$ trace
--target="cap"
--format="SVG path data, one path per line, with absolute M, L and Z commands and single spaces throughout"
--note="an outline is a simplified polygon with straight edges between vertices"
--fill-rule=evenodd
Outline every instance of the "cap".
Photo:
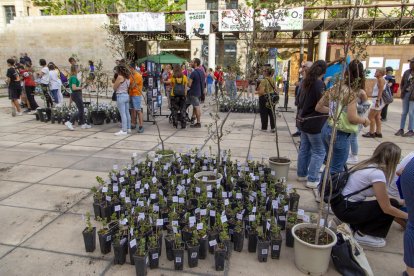
M 390 72 L 389 71 L 393 72 L 393 68 L 389 66 L 390 67 L 387 67 L 385 68 L 386 72 Z

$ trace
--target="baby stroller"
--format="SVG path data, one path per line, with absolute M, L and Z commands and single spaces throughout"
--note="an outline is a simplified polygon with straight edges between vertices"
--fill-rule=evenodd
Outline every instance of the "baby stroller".
M 171 113 L 169 116 L 169 123 L 173 124 L 174 128 L 178 128 L 178 123 L 181 122 L 181 128 L 186 128 L 187 121 L 188 122 L 192 122 L 192 118 L 189 118 L 189 113 L 187 112 L 188 108 L 190 105 L 186 103 L 186 98 L 181 96 L 174 96 L 170 98 L 171 102 Z

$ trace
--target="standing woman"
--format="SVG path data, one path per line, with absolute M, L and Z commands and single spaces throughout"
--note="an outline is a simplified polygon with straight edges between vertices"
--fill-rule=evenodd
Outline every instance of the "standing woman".
M 71 98 L 73 102 L 74 102 L 78 110 L 77 112 L 73 114 L 70 120 L 65 123 L 65 124 L 69 130 L 73 131 L 74 129 L 73 124 L 75 123 L 76 119 L 79 119 L 79 125 L 80 123 L 82 129 L 87 129 L 91 128 L 91 126 L 85 123 L 84 106 L 84 105 L 82 97 L 82 92 L 83 86 L 81 86 L 80 82 L 77 76 L 78 72 L 77 66 L 73 65 L 72 64 L 70 72 L 69 85 L 71 92 Z
M 214 82 L 214 78 L 213 69 L 211 68 L 208 69 L 207 78 L 207 95 L 210 96 L 212 95 L 213 86 Z
M 373 104 L 369 112 L 368 118 L 370 121 L 370 129 L 368 133 L 362 135 L 363 137 L 370 138 L 382 138 L 381 119 L 381 110 L 385 105 L 382 99 L 382 94 L 387 85 L 384 78 L 385 72 L 385 68 L 380 68 L 376 70 L 375 76 L 377 81 L 373 88 L 372 97 L 372 102 Z
M 7 63 L 9 67 L 7 71 L 7 79 L 9 94 L 9 99 L 11 100 L 12 110 L 12 117 L 16 116 L 16 111 L 18 116 L 24 114 L 22 113 L 20 108 L 19 101 L 18 101 L 21 95 L 21 91 L 20 78 L 19 73 L 15 67 L 15 60 L 11 59 L 7 59 Z
M 263 70 L 264 78 L 260 83 L 257 93 L 259 96 L 259 108 L 261 120 L 261 131 L 266 132 L 268 127 L 268 121 L 270 117 L 270 122 L 271 132 L 275 132 L 275 119 L 272 111 L 268 103 L 268 94 L 274 93 L 275 83 L 274 79 L 272 77 L 272 73 L 273 73 L 271 68 L 266 68 Z
M 21 75 L 23 76 L 24 80 L 25 90 L 28 101 L 29 101 L 30 109 L 32 111 L 36 110 L 39 107 L 35 99 L 34 95 L 36 84 L 34 80 L 34 73 L 29 62 L 28 61 L 25 65 L 24 70 L 21 71 Z
M 300 145 L 298 158 L 297 171 L 298 181 L 306 181 L 306 187 L 312 189 L 317 187 L 319 183 L 319 171 L 323 163 L 325 156 L 325 148 L 322 139 L 321 131 L 327 117 L 314 109 L 322 96 L 325 87 L 322 78 L 326 72 L 327 66 L 326 62 L 322 60 L 318 60 L 309 68 L 301 84 L 298 106 L 298 127 L 301 133 L 300 140 Z
M 53 63 L 49 63 L 48 65 L 49 73 L 49 86 L 50 92 L 54 101 L 54 103 L 58 104 L 59 103 L 59 99 L 58 94 L 60 86 L 61 88 L 61 83 L 59 73 L 56 69 L 54 64 Z
M 131 132 L 131 117 L 129 111 L 129 95 L 130 75 L 130 71 L 124 65 L 120 65 L 115 67 L 115 72 L 116 70 L 117 77 L 113 85 L 113 89 L 116 91 L 117 99 L 117 105 L 121 116 L 122 128 L 119 132 L 115 133 L 116 136 L 125 135 Z

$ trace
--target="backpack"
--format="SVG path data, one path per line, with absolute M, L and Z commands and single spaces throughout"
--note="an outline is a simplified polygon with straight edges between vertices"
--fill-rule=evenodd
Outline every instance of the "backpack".
M 173 90 L 174 96 L 185 96 L 185 92 L 184 77 L 182 77 L 181 83 L 178 83 L 176 78 L 174 78 L 175 80 L 174 86 Z
M 324 202 L 332 204 L 341 200 L 346 199 L 368 189 L 372 187 L 372 184 L 362 189 L 344 196 L 343 197 L 342 192 L 346 185 L 351 174 L 357 171 L 362 170 L 373 168 L 376 167 L 367 167 L 361 169 L 352 171 L 350 172 L 347 168 L 343 171 L 331 174 L 326 184 L 325 188 L 324 199 L 323 197 Z M 320 196 L 322 191 L 323 177 L 318 185 L 318 189 Z M 331 192 L 331 186 L 332 188 L 332 195 Z
M 393 96 L 390 88 L 387 84 L 386 87 L 383 91 L 382 95 L 382 99 L 384 103 L 385 104 L 389 104 L 393 102 Z

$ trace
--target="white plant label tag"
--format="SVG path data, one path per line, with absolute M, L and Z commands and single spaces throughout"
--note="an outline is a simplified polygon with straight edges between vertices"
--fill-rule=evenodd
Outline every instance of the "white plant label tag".
M 173 227 L 174 226 L 178 226 L 178 221 L 174 220 L 172 222 Z
M 252 209 L 252 213 L 256 213 L 256 207 L 255 205 Z
M 215 217 L 216 215 L 216 211 L 214 210 L 210 210 L 210 215 L 211 217 Z
M 182 262 L 182 258 L 180 257 L 176 257 L 175 259 L 176 263 L 181 263 Z
M 236 199 L 242 199 L 242 194 L 240 193 L 236 193 Z
M 298 212 L 297 212 L 299 216 L 303 216 L 305 214 L 303 209 L 298 209 Z
M 275 171 L 271 171 L 271 175 L 273 176 L 277 176 L 276 175 Z
M 110 202 L 111 201 L 111 197 L 110 196 L 106 196 L 106 201 Z
M 205 182 L 209 181 L 208 180 L 206 176 L 204 176 L 203 178 L 202 176 L 202 181 Z
M 115 212 L 117 212 L 121 211 L 121 206 L 120 205 L 116 205 L 115 208 Z
M 141 181 L 138 181 L 135 185 L 135 189 L 139 189 L 141 185 Z
M 164 220 L 162 219 L 157 219 L 157 223 L 156 221 L 157 226 L 163 226 L 164 224 Z
M 279 220 L 282 221 L 286 221 L 286 217 L 284 216 L 279 216 Z
M 136 239 L 132 239 L 129 243 L 130 248 L 134 248 L 132 247 L 136 246 Z
M 202 216 L 206 216 L 207 212 L 207 210 L 205 209 L 200 209 L 200 215 Z
M 212 198 L 212 192 L 207 192 L 207 198 Z
M 150 198 L 152 199 L 156 199 L 156 194 L 150 194 Z
M 249 215 L 249 221 L 252 221 L 250 222 L 255 221 L 255 215 Z
M 323 227 L 325 223 L 325 219 L 320 219 L 320 221 L 319 225 L 322 227 Z
M 186 203 L 185 202 L 185 199 L 181 197 L 179 199 L 179 203 L 182 204 Z
M 198 256 L 197 252 L 192 252 L 191 257 L 191 259 L 193 259 L 197 258 L 197 254 Z
M 229 205 L 229 199 L 226 198 L 224 201 L 225 206 Z
M 207 185 L 206 188 L 207 191 L 211 191 L 212 188 L 211 185 Z
M 127 203 L 131 203 L 131 201 L 129 197 L 125 197 L 125 202 Z
M 174 233 L 178 233 L 177 227 L 175 226 L 173 226 L 173 231 Z
M 111 241 L 111 236 L 109 234 L 106 238 L 107 243 L 108 242 Z
M 273 249 L 274 251 L 278 251 L 280 247 L 278 246 L 280 245 L 273 245 Z
M 178 203 L 178 196 L 173 196 L 172 201 L 173 199 L 173 203 Z
M 196 217 L 195 216 L 191 216 L 190 218 L 189 216 L 189 223 L 195 224 L 196 220 Z
M 195 193 L 201 193 L 201 191 L 200 187 L 196 187 L 195 191 L 197 192 Z
M 310 222 L 310 216 L 308 215 L 303 215 L 302 218 L 304 222 Z
M 108 192 L 108 187 L 103 187 L 102 190 L 103 194 L 104 193 Z
M 262 255 L 267 255 L 268 253 L 268 249 L 262 249 L 261 252 Z
M 120 177 L 119 180 L 120 183 L 126 182 L 125 181 L 124 177 Z
M 289 207 L 287 206 L 289 205 L 285 205 L 284 207 L 284 211 L 287 212 Z
M 113 186 L 113 192 L 118 192 L 119 191 L 119 187 L 117 186 Z
M 158 253 L 154 253 L 153 255 L 152 253 L 152 258 L 153 260 L 158 259 Z
M 225 215 L 221 216 L 221 221 L 222 223 L 226 223 L 227 221 L 227 217 L 228 216 Z
M 155 212 L 159 212 L 159 206 L 157 205 L 153 205 L 153 211 Z
M 243 218 L 243 215 L 238 213 L 237 215 L 237 219 L 240 220 L 244 219 Z
M 211 247 L 217 245 L 217 241 L 215 239 L 210 241 L 209 242 L 209 246 Z
M 153 176 L 152 181 L 154 185 L 157 181 L 157 178 L 155 177 L 154 178 Z
M 194 212 L 196 214 L 200 213 L 200 209 L 198 208 L 196 208 Z
M 198 223 L 197 226 L 197 230 L 202 230 L 203 228 L 203 223 Z

